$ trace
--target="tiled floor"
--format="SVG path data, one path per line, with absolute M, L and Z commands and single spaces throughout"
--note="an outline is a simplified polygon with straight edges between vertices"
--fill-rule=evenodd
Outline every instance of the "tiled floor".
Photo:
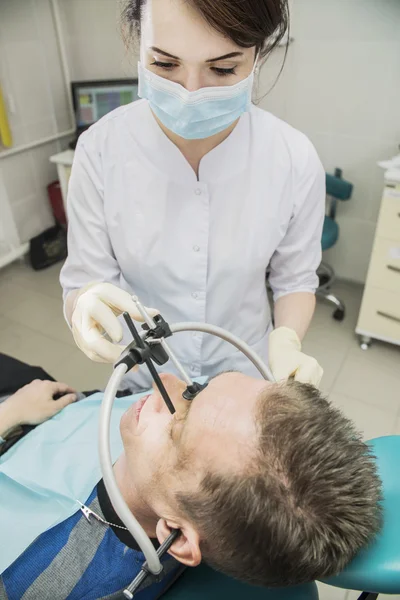
M 333 289 L 344 301 L 347 308 L 347 318 L 341 323 L 332 320 L 330 307 L 319 303 L 311 327 L 304 344 L 304 350 L 318 359 L 325 371 L 322 387 L 334 404 L 338 405 L 355 422 L 366 438 L 395 433 L 400 434 L 400 348 L 375 342 L 366 353 L 360 349 L 354 331 L 363 290 L 358 286 L 338 282 Z M 55 266 L 40 272 L 35 272 L 20 262 L 0 271 L 0 351 L 9 354 L 29 363 L 40 365 L 56 378 L 69 384 L 80 390 L 104 387 L 110 373 L 110 366 L 92 363 L 77 349 L 62 316 L 61 292 L 58 281 L 60 266 Z M 354 600 L 359 596 L 354 592 L 347 592 L 321 585 L 320 600 Z M 399 596 L 380 596 L 394 600 L 400 600 Z

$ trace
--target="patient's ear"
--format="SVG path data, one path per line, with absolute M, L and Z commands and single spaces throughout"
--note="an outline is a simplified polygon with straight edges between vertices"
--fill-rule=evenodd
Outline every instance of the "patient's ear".
M 199 546 L 199 536 L 196 530 L 190 525 L 186 525 L 180 529 L 181 532 L 179 536 L 172 545 L 168 553 L 184 565 L 194 567 L 200 564 L 201 560 L 201 552 Z M 169 536 L 173 529 L 180 528 L 177 524 L 170 520 L 160 519 L 157 524 L 156 531 L 160 545 Z

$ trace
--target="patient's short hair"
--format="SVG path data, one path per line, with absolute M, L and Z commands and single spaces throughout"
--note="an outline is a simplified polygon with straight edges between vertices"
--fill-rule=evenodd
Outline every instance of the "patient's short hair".
M 312 386 L 294 382 L 269 387 L 259 398 L 255 416 L 258 432 L 253 458 L 237 468 L 235 475 L 206 471 L 197 492 L 179 494 L 178 499 L 181 508 L 200 532 L 202 557 L 213 567 L 231 576 L 253 584 L 271 586 L 294 585 L 333 575 L 341 571 L 357 552 L 374 538 L 381 526 L 381 487 L 374 458 L 368 446 L 362 442 L 350 421 Z

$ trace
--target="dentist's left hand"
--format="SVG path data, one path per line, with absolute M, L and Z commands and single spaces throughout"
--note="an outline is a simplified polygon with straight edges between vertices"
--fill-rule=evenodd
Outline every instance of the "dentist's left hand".
M 302 348 L 300 340 L 296 332 L 292 329 L 287 327 L 281 326 L 271 332 L 269 339 L 269 362 L 271 370 L 277 382 L 286 381 L 292 377 L 297 381 L 311 384 L 318 388 L 320 384 L 323 374 L 323 370 L 316 359 L 302 352 Z
M 109 283 L 92 283 L 81 289 L 75 300 L 71 319 L 72 331 L 77 346 L 93 361 L 111 363 L 116 362 L 125 347 L 118 344 L 123 336 L 122 326 L 117 317 L 124 312 L 128 312 L 132 319 L 143 322 L 143 319 L 129 293 Z M 158 314 L 158 310 L 146 308 L 147 312 L 152 316 Z M 105 339 L 106 334 L 112 341 Z

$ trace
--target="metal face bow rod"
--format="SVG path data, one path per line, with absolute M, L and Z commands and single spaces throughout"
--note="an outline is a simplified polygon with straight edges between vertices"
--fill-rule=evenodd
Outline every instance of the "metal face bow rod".
M 161 395 L 171 414 L 174 414 L 176 411 L 171 400 L 153 363 L 150 354 L 143 360 L 148 368 L 151 375 L 159 390 Z M 137 346 L 145 351 L 146 347 L 145 343 L 140 336 L 129 314 L 126 311 L 123 315 L 124 318 Z
M 153 581 L 157 583 L 161 579 L 160 575 L 155 576 L 149 571 L 148 566 L 146 561 L 142 567 L 140 572 L 128 587 L 124 591 L 124 596 L 130 600 L 132 600 L 134 594 L 140 587 L 147 577 L 152 577 Z M 174 542 L 180 535 L 180 530 L 173 530 L 171 534 L 167 537 L 157 550 L 157 554 L 160 559 L 170 548 Z

